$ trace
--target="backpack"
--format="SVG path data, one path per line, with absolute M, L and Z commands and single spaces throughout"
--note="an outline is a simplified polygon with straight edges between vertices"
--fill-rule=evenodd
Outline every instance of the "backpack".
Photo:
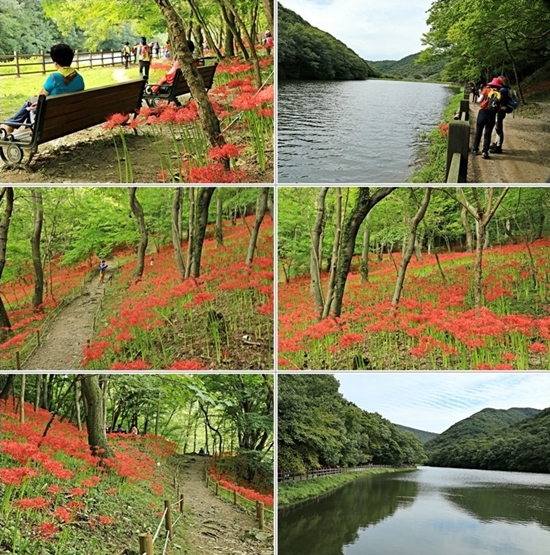
M 502 96 L 500 92 L 496 90 L 491 89 L 487 94 L 486 100 L 482 103 L 481 108 L 490 112 L 497 112 L 500 108 L 502 100 Z
M 517 107 L 519 103 L 515 94 L 513 91 L 509 91 L 508 100 L 507 104 L 505 108 L 506 109 L 506 113 L 512 113 Z

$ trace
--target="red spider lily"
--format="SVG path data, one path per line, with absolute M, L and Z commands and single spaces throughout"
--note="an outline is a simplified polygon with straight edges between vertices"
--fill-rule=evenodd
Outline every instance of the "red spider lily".
M 534 342 L 530 345 L 529 349 L 531 353 L 536 354 L 545 354 L 547 351 L 547 347 L 545 344 L 538 342 Z
M 104 124 L 104 128 L 108 130 L 117 127 L 124 125 L 128 122 L 130 116 L 126 114 L 117 113 L 107 117 L 107 123 Z
M 55 484 L 51 484 L 47 489 L 47 493 L 54 494 L 56 494 L 61 493 L 62 489 L 61 487 Z
M 241 151 L 235 145 L 230 143 L 226 143 L 225 145 L 221 146 L 213 147 L 209 152 L 209 158 L 215 160 L 221 159 L 225 159 L 238 158 Z
M 219 163 L 212 163 L 205 166 L 191 168 L 189 175 L 189 182 L 196 183 L 237 183 L 246 181 L 246 176 L 243 170 L 229 170 L 225 169 L 224 165 Z
M 67 523 L 71 522 L 71 521 L 73 517 L 71 511 L 64 507 L 58 507 L 54 512 L 54 517 L 60 522 Z
M 146 370 L 151 369 L 151 366 L 146 362 L 142 360 L 136 360 L 128 362 L 117 362 L 113 364 L 110 368 L 112 370 Z
M 42 509 L 46 508 L 49 504 L 43 497 L 38 497 L 36 498 L 28 498 L 20 499 L 17 503 L 17 507 L 24 510 L 31 509 Z
M 108 516 L 99 516 L 98 521 L 100 525 L 111 525 L 115 523 L 115 520 L 112 518 Z
M 105 492 L 108 494 L 113 495 L 117 493 L 117 492 L 116 488 L 110 488 Z
M 59 532 L 59 530 L 53 523 L 44 521 L 39 525 L 38 530 L 38 534 L 44 539 L 49 541 L 53 535 Z
M 201 362 L 193 360 L 182 360 L 180 361 L 174 361 L 168 370 L 206 370 Z
M 11 484 L 14 485 L 21 485 L 25 479 L 27 479 L 39 476 L 39 472 L 31 468 L 23 467 L 17 468 L 4 468 L 0 469 L 0 483 L 7 485 Z
M 76 488 L 72 488 L 69 493 L 72 497 L 78 497 L 86 495 L 87 491 L 81 488 L 75 487 Z

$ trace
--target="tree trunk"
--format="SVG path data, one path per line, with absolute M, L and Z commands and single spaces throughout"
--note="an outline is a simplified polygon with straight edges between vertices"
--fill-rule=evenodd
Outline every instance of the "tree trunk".
M 9 397 L 10 393 L 13 387 L 13 384 L 15 379 L 15 375 L 13 374 L 9 374 L 3 387 L 3 388 L 0 393 L 0 401 L 4 400 L 5 402 Z
M 316 201 L 316 218 L 311 233 L 310 262 L 310 291 L 314 301 L 315 310 L 319 318 L 322 316 L 322 311 L 324 303 L 321 282 L 320 270 L 322 261 L 321 242 L 325 216 L 325 201 L 329 188 L 323 187 L 318 190 Z
M 35 274 L 35 278 L 34 293 L 32 301 L 32 306 L 35 310 L 43 303 L 44 285 L 44 275 L 41 257 L 40 243 L 43 224 L 43 203 L 42 192 L 38 189 L 33 188 L 31 192 L 34 216 L 34 224 L 33 233 L 31 239 L 32 257 Z
M 217 246 L 223 246 L 223 203 L 220 192 L 219 187 L 216 202 L 216 231 L 215 233 Z
M 255 253 L 260 227 L 266 212 L 270 187 L 263 187 L 260 192 L 257 201 L 255 219 L 249 243 L 245 264 L 251 264 L 253 260 Z
M 398 306 L 408 265 L 413 254 L 416 242 L 416 236 L 418 225 L 422 220 L 429 205 L 431 194 L 431 188 L 426 188 L 423 200 L 416 214 L 413 218 L 410 225 L 408 241 L 407 244 L 397 279 L 392 300 L 392 304 L 395 308 Z
M 471 228 L 467 218 L 467 208 L 463 205 L 461 212 L 461 218 L 463 226 L 465 231 L 466 237 L 467 252 L 473 252 L 473 236 Z
M 256 81 L 256 85 L 259 89 L 262 85 L 262 80 L 261 71 L 257 54 L 255 47 L 255 42 L 254 37 L 251 37 L 247 30 L 245 25 L 242 20 L 235 8 L 232 4 L 230 0 L 218 0 L 224 3 L 228 10 L 232 12 L 238 25 L 244 34 L 249 44 L 250 50 L 250 56 L 253 62 L 254 70 Z
M 87 403 L 87 411 L 86 418 L 88 441 L 92 455 L 102 458 L 111 458 L 113 454 L 108 444 L 106 434 L 106 429 L 104 417 L 103 393 L 99 385 L 99 379 L 98 375 L 83 375 L 81 380 L 82 386 L 82 393 Z
M 25 424 L 25 398 L 26 378 L 26 374 L 21 374 L 20 396 L 19 413 L 19 420 L 21 424 Z
M 185 274 L 186 279 L 190 277 L 192 268 L 193 252 L 193 245 L 195 240 L 194 227 L 196 206 L 195 205 L 195 187 L 189 187 L 189 205 L 188 236 L 187 256 Z
M 476 227 L 477 227 L 476 248 L 475 268 L 474 287 L 474 301 L 476 316 L 479 316 L 480 309 L 483 303 L 482 284 L 482 265 L 484 244 L 485 232 L 485 225 L 478 221 Z
M 196 105 L 203 129 L 211 146 L 223 146 L 225 142 L 221 133 L 220 123 L 208 98 L 202 78 L 198 72 L 192 55 L 188 47 L 184 24 L 169 0 L 155 0 L 165 18 L 174 56 L 181 64 L 181 71 L 188 85 Z M 225 165 L 228 169 L 228 159 Z
M 0 204 L 5 197 L 6 201 L 4 210 L 4 214 L 0 222 L 0 282 L 2 275 L 6 260 L 6 255 L 8 236 L 10 221 L 13 210 L 14 192 L 12 187 L 5 187 L 0 190 Z M 1 296 L 0 294 L 0 341 L 2 341 L 4 330 L 11 331 L 11 324 Z
M 172 205 L 172 239 L 176 261 L 181 281 L 185 280 L 185 265 L 182 252 L 181 222 L 182 216 L 181 212 L 182 204 L 182 187 L 175 187 L 174 197 Z
M 266 18 L 268 28 L 272 36 L 274 36 L 274 4 L 273 0 L 262 0 L 262 3 Z
M 362 256 L 360 265 L 361 281 L 364 283 L 368 283 L 369 279 L 369 261 L 368 257 L 370 248 L 370 229 L 367 221 L 364 229 L 363 240 L 363 245 Z
M 344 225 L 342 241 L 340 249 L 339 262 L 339 266 L 336 273 L 335 294 L 333 309 L 333 314 L 337 317 L 341 316 L 345 287 L 350 268 L 355 247 L 356 237 L 360 226 L 363 221 L 372 208 L 392 192 L 397 187 L 385 187 L 378 189 L 371 197 L 369 187 L 359 187 L 359 191 L 355 207 L 351 212 Z
M 224 48 L 224 52 L 226 57 L 231 57 L 235 56 L 234 41 L 235 39 L 234 34 L 232 29 L 235 29 L 234 17 L 232 13 L 227 13 L 224 6 L 221 6 L 222 13 L 226 22 L 225 27 Z M 247 60 L 248 54 L 246 51 L 243 54 Z
M 210 49 L 214 52 L 218 59 L 220 59 L 223 57 L 220 51 L 215 43 L 213 38 L 205 21 L 197 7 L 194 0 L 187 0 L 197 20 L 201 23 L 204 34 L 205 32 L 206 40 Z M 202 42 L 199 47 L 202 49 Z
M 336 191 L 335 229 L 335 233 L 331 259 L 331 264 L 327 288 L 326 296 L 325 296 L 321 318 L 326 318 L 329 314 L 333 303 L 336 274 L 339 264 L 339 256 L 341 243 L 342 227 L 342 207 L 341 188 L 337 186 Z
M 145 262 L 145 257 L 148 241 L 148 236 L 143 209 L 137 198 L 137 187 L 129 187 L 130 207 L 132 212 L 136 218 L 140 234 L 140 243 L 138 249 L 137 263 L 133 274 L 135 278 L 140 278 L 143 274 Z
M 40 406 L 40 394 L 41 388 L 42 374 L 36 374 L 35 385 L 35 391 L 34 412 L 37 413 Z
M 208 212 L 211 199 L 216 187 L 203 187 L 200 192 L 196 214 L 194 233 L 194 242 L 192 252 L 192 276 L 197 279 L 200 275 L 200 271 L 202 251 L 208 219 Z
M 74 385 L 74 401 L 75 411 L 78 431 L 82 431 L 83 428 L 82 425 L 80 406 L 80 385 L 78 379 Z

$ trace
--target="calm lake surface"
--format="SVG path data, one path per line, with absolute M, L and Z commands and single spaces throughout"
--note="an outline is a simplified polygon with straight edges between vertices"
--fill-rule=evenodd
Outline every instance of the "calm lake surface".
M 280 183 L 398 183 L 406 181 L 412 174 L 412 168 L 419 146 L 423 143 L 422 132 L 432 130 L 440 121 L 449 98 L 453 93 L 450 87 L 437 84 L 378 80 L 360 81 L 295 81 L 278 83 L 278 175 Z
M 416 471 L 360 478 L 323 498 L 292 509 L 279 511 L 278 555 L 548 555 L 550 551 L 550 475 L 422 467 Z

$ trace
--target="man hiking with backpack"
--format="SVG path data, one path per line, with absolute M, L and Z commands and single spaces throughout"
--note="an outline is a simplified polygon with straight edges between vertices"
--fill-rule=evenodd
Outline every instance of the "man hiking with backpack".
M 501 108 L 504 100 L 500 91 L 503 84 L 500 78 L 495 77 L 481 93 L 481 101 L 476 122 L 476 132 L 472 152 L 478 154 L 482 135 L 483 133 L 483 140 L 482 157 L 489 160 L 489 151 L 492 131 L 495 126 L 497 114 Z
M 505 118 L 508 113 L 512 113 L 517 106 L 518 102 L 513 97 L 510 92 L 508 79 L 503 76 L 498 77 L 502 83 L 502 87 L 499 91 L 502 98 L 501 106 L 496 116 L 495 130 L 497 135 L 497 139 L 490 147 L 490 152 L 492 153 L 501 154 L 504 140 L 504 136 L 503 123 Z

